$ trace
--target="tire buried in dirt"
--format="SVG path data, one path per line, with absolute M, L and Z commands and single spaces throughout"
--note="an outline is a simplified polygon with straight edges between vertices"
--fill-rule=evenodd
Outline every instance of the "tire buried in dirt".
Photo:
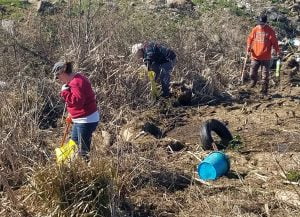
M 217 144 L 217 148 L 220 150 L 222 149 L 226 149 L 229 143 L 233 138 L 230 132 L 225 125 L 221 122 L 215 119 L 211 119 L 206 121 L 200 126 L 200 140 L 202 144 L 204 150 L 211 150 L 213 149 L 212 144 L 214 141 L 212 137 L 212 132 L 215 132 L 221 139 L 221 144 Z

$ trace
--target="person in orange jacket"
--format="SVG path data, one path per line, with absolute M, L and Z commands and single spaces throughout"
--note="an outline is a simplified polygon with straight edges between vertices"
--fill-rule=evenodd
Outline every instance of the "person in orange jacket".
M 276 56 L 278 56 L 280 51 L 279 50 L 278 40 L 277 39 L 274 31 L 267 23 L 267 15 L 261 15 L 258 20 L 258 24 L 252 30 L 247 40 L 247 52 L 251 54 L 251 65 L 250 72 L 251 84 L 251 88 L 255 87 L 258 80 L 258 70 L 260 66 L 263 68 L 262 73 L 262 86 L 261 93 L 267 96 L 269 85 L 269 74 L 270 68 L 271 52 L 273 47 L 276 52 Z

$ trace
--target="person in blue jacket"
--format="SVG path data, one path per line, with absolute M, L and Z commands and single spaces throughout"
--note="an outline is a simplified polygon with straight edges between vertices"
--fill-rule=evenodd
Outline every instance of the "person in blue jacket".
M 175 65 L 176 61 L 176 55 L 174 51 L 158 43 L 154 42 L 143 43 L 139 43 L 132 46 L 132 54 L 136 56 L 139 59 L 143 59 L 144 64 L 149 68 L 147 69 L 155 72 L 155 80 L 156 82 L 160 81 L 162 88 L 162 97 L 166 97 L 166 98 L 170 96 L 170 81 L 171 73 Z

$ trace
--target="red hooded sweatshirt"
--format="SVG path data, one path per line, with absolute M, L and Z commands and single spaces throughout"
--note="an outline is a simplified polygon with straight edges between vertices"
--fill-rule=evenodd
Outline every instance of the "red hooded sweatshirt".
M 266 25 L 257 25 L 257 26 L 253 28 L 247 40 L 247 48 L 249 52 L 251 49 L 252 59 L 259 60 L 270 60 L 271 58 L 271 52 L 272 46 L 276 51 L 278 55 L 279 51 L 279 48 L 277 39 L 274 31 L 270 26 Z
M 65 101 L 67 105 L 67 110 L 73 119 L 74 118 L 80 118 L 85 117 L 97 111 L 97 107 L 95 94 L 93 90 L 92 89 L 91 84 L 87 78 L 81 74 L 77 73 L 73 78 L 68 84 L 70 88 L 67 90 L 62 91 L 60 95 Z

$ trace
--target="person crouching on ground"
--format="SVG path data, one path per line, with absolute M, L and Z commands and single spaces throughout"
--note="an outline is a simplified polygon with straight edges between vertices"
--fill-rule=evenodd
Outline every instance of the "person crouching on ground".
M 278 56 L 280 51 L 279 50 L 278 41 L 275 34 L 274 30 L 267 24 L 267 16 L 265 15 L 260 16 L 258 21 L 258 25 L 253 28 L 247 40 L 247 52 L 251 54 L 251 65 L 250 72 L 251 84 L 251 88 L 255 87 L 258 80 L 258 71 L 260 66 L 263 68 L 262 73 L 262 86 L 261 93 L 267 96 L 269 85 L 269 77 L 270 65 L 272 46 L 276 52 L 276 56 Z
M 140 43 L 132 46 L 132 53 L 135 57 L 139 59 L 143 59 L 144 64 L 146 65 L 149 71 L 155 71 L 155 80 L 156 82 L 160 81 L 162 88 L 162 97 L 166 97 L 166 98 L 170 96 L 170 81 L 171 73 L 175 65 L 176 61 L 176 55 L 174 51 L 166 47 L 154 42 L 150 42 L 144 44 Z
M 99 122 L 100 118 L 99 112 L 97 108 L 96 98 L 90 82 L 83 74 L 79 73 L 74 73 L 72 69 L 72 63 L 68 62 L 58 62 L 53 66 L 53 71 L 55 79 L 59 79 L 60 82 L 63 83 L 61 90 L 60 95 L 64 100 L 66 104 L 67 110 L 69 114 L 66 120 L 68 124 L 69 123 L 73 122 L 71 139 L 77 143 L 79 149 L 78 154 L 87 160 L 89 157 L 88 155 L 90 151 L 91 145 L 92 135 L 96 128 Z

